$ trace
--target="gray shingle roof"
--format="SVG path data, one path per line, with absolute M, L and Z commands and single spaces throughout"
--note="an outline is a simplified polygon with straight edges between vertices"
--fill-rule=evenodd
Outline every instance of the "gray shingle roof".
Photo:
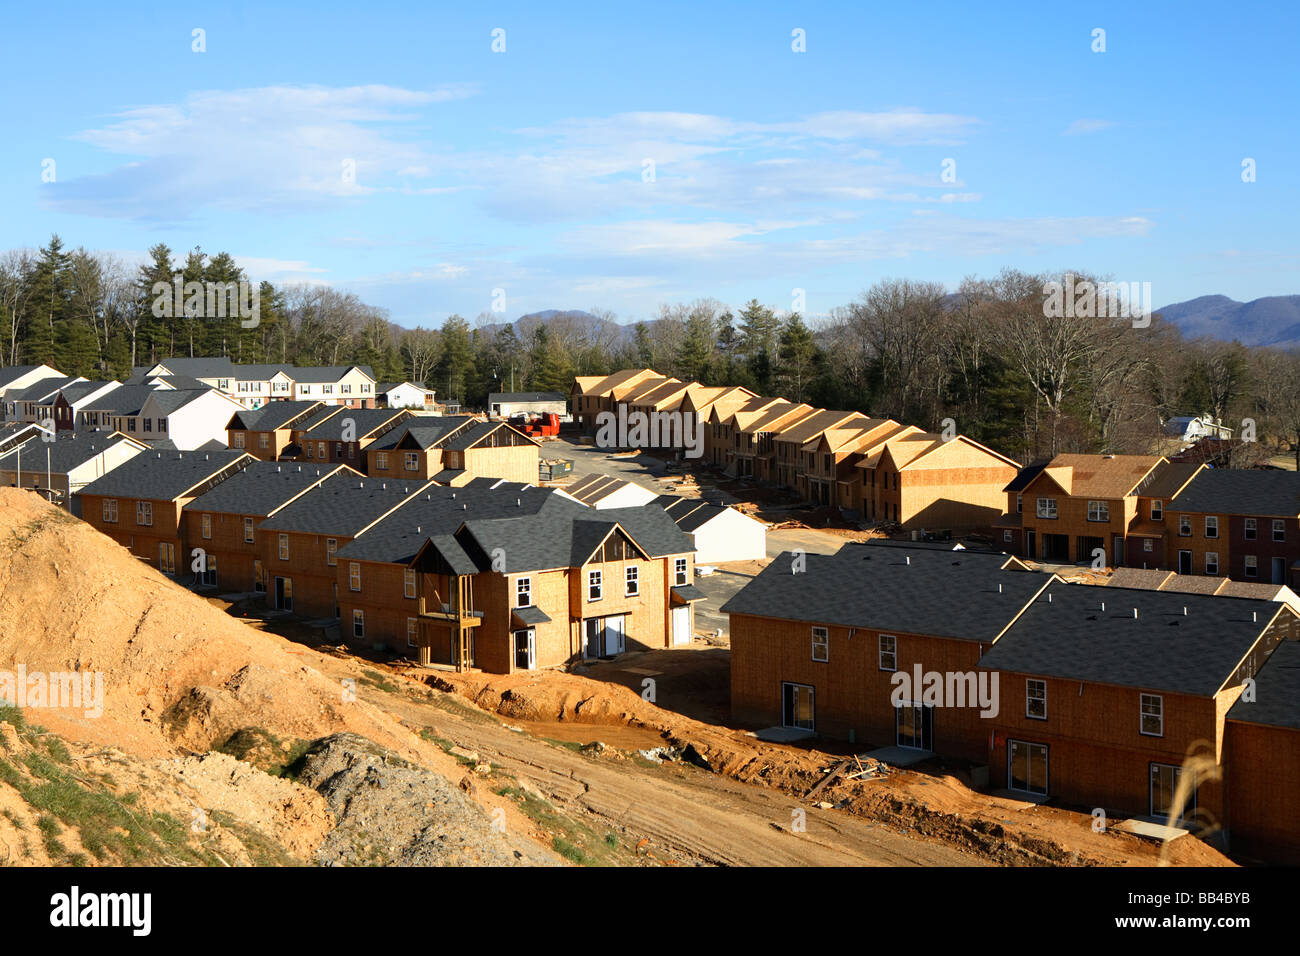
M 378 437 L 370 447 L 376 450 L 389 450 L 395 448 L 409 432 L 417 448 L 426 449 L 434 446 L 457 430 L 466 426 L 475 420 L 472 416 L 441 416 L 426 415 L 412 417 L 396 425 Z
M 150 386 L 141 384 L 124 384 L 123 386 L 95 399 L 84 407 L 82 411 L 105 411 L 120 415 L 134 415 L 139 413 L 145 401 L 156 389 Z
M 1166 462 L 1156 466 L 1148 476 L 1134 488 L 1134 493 L 1140 496 L 1167 500 L 1173 498 L 1178 491 L 1201 467 L 1199 463 L 1176 463 Z
M 19 378 L 42 367 L 38 365 L 20 365 L 14 366 L 0 367 L 0 389 L 3 389 Z
M 690 499 L 676 496 L 662 495 L 650 503 L 663 508 L 682 530 L 691 534 L 727 510 L 725 507 L 707 502 L 702 499 Z
M 59 432 L 54 442 L 43 441 L 35 431 L 30 439 L 0 456 L 0 470 L 16 470 L 20 464 L 24 471 L 45 472 L 48 463 L 49 470 L 56 474 L 65 474 L 115 446 L 129 439 L 117 433 L 100 429 L 80 432 Z
M 348 469 L 327 479 L 260 525 L 263 530 L 301 532 L 352 537 L 390 510 L 412 499 L 425 488 L 426 483 L 368 478 Z
M 1250 723 L 1264 724 L 1300 730 L 1300 641 L 1283 641 L 1268 658 L 1255 677 L 1255 701 L 1238 700 L 1228 712 L 1229 719 Z
M 192 501 L 185 509 L 191 511 L 268 516 L 342 466 L 326 466 L 258 461 Z
M 55 395 L 60 389 L 68 386 L 78 381 L 78 376 L 56 376 L 42 379 L 22 390 L 6 396 L 6 401 L 37 402 Z
M 1273 470 L 1208 469 L 1203 471 L 1166 507 L 1166 511 L 1295 517 L 1300 514 L 1300 473 Z
M 399 416 L 407 414 L 401 409 L 358 409 L 342 407 L 342 414 L 334 415 L 309 428 L 304 437 L 308 440 L 341 441 L 345 421 L 352 421 L 356 436 L 351 440 L 360 440 Z
M 268 402 L 258 409 L 238 411 L 232 416 L 230 428 L 255 431 L 270 431 L 285 427 L 285 424 L 316 406 L 317 402 L 308 400 L 296 401 L 277 401 Z
M 723 606 L 722 612 L 987 642 L 995 639 L 1052 577 L 1034 572 L 1002 569 L 1009 559 L 1005 555 L 962 551 L 847 544 L 833 555 L 803 554 L 804 570 L 792 574 L 794 553 L 784 552 Z
M 171 374 L 196 378 L 235 378 L 235 368 L 229 357 L 173 357 L 163 359 L 151 366 L 146 367 L 146 371 L 160 365 L 164 366 Z
M 359 366 L 313 367 L 292 368 L 287 372 L 294 381 L 308 384 L 336 382 L 346 374 L 350 369 L 355 368 L 359 370 L 369 377 L 373 379 L 373 373 L 371 367 L 367 365 Z
M 284 364 L 247 364 L 247 365 L 234 365 L 234 378 L 239 381 L 268 381 L 281 371 L 285 372 L 292 378 L 293 366 Z
M 458 431 L 444 442 L 439 445 L 448 450 L 465 450 L 472 447 L 499 429 L 510 427 L 503 422 L 495 422 L 477 421 L 462 430 Z
M 211 391 L 209 388 L 176 390 L 158 389 L 151 394 L 156 408 L 164 415 L 170 415 Z
M 213 476 L 235 465 L 244 466 L 256 460 L 237 450 L 225 449 L 220 451 L 203 452 L 145 451 L 83 488 L 81 494 L 139 499 L 174 500 L 203 484 Z
M 1008 485 L 1004 487 L 1004 492 L 1020 492 L 1046 467 L 1048 463 L 1040 463 L 1023 467 Z
M 980 660 L 983 668 L 1201 696 L 1212 696 L 1232 674 L 1282 605 L 1266 601 L 1231 597 L 1054 583 Z
M 84 396 L 100 390 L 115 383 L 107 380 L 77 382 L 64 387 L 61 391 L 65 400 L 71 404 L 76 402 Z

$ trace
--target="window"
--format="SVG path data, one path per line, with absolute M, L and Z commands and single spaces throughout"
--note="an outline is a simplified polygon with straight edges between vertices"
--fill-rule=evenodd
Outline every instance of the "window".
M 1013 540 L 1013 534 L 1011 530 L 1003 530 L 1003 543 L 1011 543 Z
M 326 543 L 326 557 L 327 565 L 332 566 L 336 566 L 337 562 L 336 558 L 336 554 L 338 543 L 336 538 L 327 538 Z
M 416 471 L 418 468 L 418 454 L 415 452 L 406 452 L 404 456 L 404 466 L 407 471 Z
M 1245 518 L 1244 521 L 1243 531 L 1245 540 L 1256 540 L 1257 536 L 1257 520 L 1254 518 Z
M 136 431 L 137 427 L 137 418 L 128 418 L 128 431 Z
M 408 617 L 406 631 L 407 646 L 414 648 L 418 646 L 417 642 L 418 634 L 418 619 L 413 617 Z
M 896 637 L 882 634 L 878 640 L 878 668 L 882 671 L 897 671 L 897 666 L 896 653 L 897 655 Z
M 341 384 L 340 387 L 340 392 L 343 394 L 351 394 L 352 388 L 351 384 Z
M 318 443 L 318 456 L 321 460 L 328 458 L 328 443 L 323 441 Z
M 1218 538 L 1218 529 L 1217 516 L 1205 516 L 1205 538 Z
M 117 522 L 118 518 L 118 503 L 116 499 L 106 499 L 102 501 L 103 522 Z
M 152 433 L 152 428 L 153 420 L 149 418 L 145 418 L 142 420 L 143 424 L 143 431 L 147 433 Z
M 168 430 L 167 423 L 167 419 L 161 417 L 158 421 L 158 429 L 159 433 L 166 433 Z
M 628 566 L 625 570 L 625 596 L 631 597 L 639 595 L 639 569 L 635 566 Z
M 530 607 L 532 605 L 531 596 L 531 579 L 528 577 L 521 577 L 516 580 L 516 602 L 515 606 L 518 608 Z
M 349 588 L 353 591 L 361 591 L 361 571 L 359 563 L 355 562 L 349 562 Z
M 242 449 L 245 447 L 245 434 L 242 432 L 234 432 L 233 437 L 233 448 Z
M 376 470 L 386 470 L 388 467 L 388 454 L 383 452 L 378 452 L 376 455 Z
M 265 449 L 269 447 L 269 435 L 265 432 L 259 434 L 259 448 Z
M 304 396 L 311 393 L 311 385 L 301 385 L 301 392 Z
M 1108 503 L 1105 501 L 1089 500 L 1088 507 L 1087 520 L 1097 522 L 1109 522 L 1109 514 Z
M 210 514 L 201 514 L 201 537 L 204 539 L 211 539 L 212 535 L 212 523 Z
M 308 442 L 305 445 L 305 449 L 306 457 L 310 459 L 314 459 L 314 443 Z
M 1158 695 L 1141 694 L 1140 699 L 1140 734 L 1150 736 L 1163 736 L 1163 710 L 1162 697 Z
M 153 522 L 152 503 L 147 501 L 137 501 L 136 521 L 139 526 L 152 526 Z
M 1272 522 L 1272 540 L 1275 542 L 1281 542 L 1285 541 L 1285 524 L 1283 520 L 1275 518 Z
M 263 565 L 260 559 L 254 559 L 253 566 L 253 580 L 255 592 L 265 592 L 267 588 Z
M 159 547 L 159 571 L 168 575 L 175 575 L 175 544 L 168 542 L 162 542 Z
M 323 385 L 322 390 L 323 394 L 333 394 L 333 385 Z
M 602 597 L 602 571 L 598 570 L 589 570 L 588 575 L 588 601 L 599 601 Z
M 347 454 L 349 458 L 355 458 L 357 453 L 357 443 L 355 442 L 348 443 Z
M 1257 557 L 1253 555 L 1246 555 L 1244 558 L 1244 575 L 1249 578 L 1256 578 L 1258 573 L 1257 568 Z
M 414 599 L 417 595 L 417 582 L 415 569 L 404 569 L 404 596 L 409 599 Z
M 1205 556 L 1205 573 L 1208 575 L 1218 575 L 1218 557 L 1217 553 L 1211 552 L 1207 552 Z
M 364 624 L 364 612 L 360 609 L 354 609 L 352 614 L 353 622 L 353 638 L 364 638 L 365 627 Z
M 251 517 L 243 517 L 243 534 L 244 542 L 251 543 L 254 541 L 254 519 Z
M 1038 498 L 1036 504 L 1036 513 L 1037 517 L 1047 519 L 1053 519 L 1057 518 L 1057 501 L 1053 498 Z
M 1191 520 L 1189 515 L 1179 515 L 1179 536 L 1191 536 Z
M 278 537 L 278 554 L 280 560 L 285 561 L 289 560 L 289 539 L 287 534 L 281 533 Z
M 1149 553 L 1154 551 L 1154 540 L 1150 538 L 1143 538 L 1143 551 Z
M 1023 514 L 1023 494 L 1016 494 L 1016 514 Z
M 359 387 L 362 394 L 366 394 L 370 392 L 370 386 L 367 384 L 363 384 Z
M 1160 500 L 1152 500 L 1151 505 L 1150 513 L 1152 521 L 1163 521 L 1163 502 Z
M 829 642 L 828 633 L 828 629 L 824 627 L 814 626 L 811 628 L 812 640 L 812 660 L 817 661 L 824 662 L 828 661 Z
M 1045 681 L 1029 679 L 1026 682 L 1026 717 L 1034 719 L 1046 720 L 1047 716 L 1046 685 Z
M 343 442 L 335 442 L 335 453 L 336 457 L 343 457 L 344 453 L 343 446 Z
M 686 558 L 675 558 L 674 563 L 675 586 L 683 586 L 688 584 L 688 562 Z

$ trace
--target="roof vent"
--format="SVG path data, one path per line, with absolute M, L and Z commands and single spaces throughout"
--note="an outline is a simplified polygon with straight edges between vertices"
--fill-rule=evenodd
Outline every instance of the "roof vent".
M 417 534 L 422 533 L 422 526 L 417 524 L 416 531 Z
M 1252 623 L 1257 623 L 1257 619 L 1258 611 L 1252 611 Z
M 1134 607 L 1133 610 L 1133 619 L 1137 620 L 1139 616 L 1138 608 Z
M 1105 612 L 1105 603 L 1104 601 L 1100 603 L 1100 610 L 1101 612 Z
M 281 472 L 281 468 L 278 464 L 276 468 L 276 473 L 280 473 Z
M 204 458 L 205 461 L 210 460 L 210 455 L 207 453 L 205 453 Z
M 358 484 L 358 488 L 360 489 L 364 489 L 364 482 L 359 480 Z
M 1003 593 L 1003 583 L 999 581 L 998 586 L 998 593 Z
M 908 556 L 905 556 L 905 562 L 909 567 L 910 565 L 910 555 L 906 555 Z
M 463 510 L 467 510 L 467 503 L 462 503 L 462 508 Z
M 1050 591 L 1047 595 L 1047 597 L 1048 603 L 1052 603 L 1053 597 L 1052 593 Z
M 517 507 L 521 507 L 522 505 L 522 500 L 521 498 L 517 498 Z
M 386 490 L 386 482 L 382 482 L 381 485 L 381 490 Z
M 1183 616 L 1188 616 L 1188 609 L 1186 605 L 1184 605 L 1182 609 L 1183 613 Z

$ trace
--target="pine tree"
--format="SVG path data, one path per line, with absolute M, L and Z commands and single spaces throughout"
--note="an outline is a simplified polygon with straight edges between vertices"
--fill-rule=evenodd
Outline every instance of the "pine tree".
M 792 313 L 781 329 L 778 348 L 779 368 L 775 378 L 779 389 L 792 401 L 802 402 L 807 394 L 809 384 L 813 376 L 818 351 L 812 334 L 798 313 Z

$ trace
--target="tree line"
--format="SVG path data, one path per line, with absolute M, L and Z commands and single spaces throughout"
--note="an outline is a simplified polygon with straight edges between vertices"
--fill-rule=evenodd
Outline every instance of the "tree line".
M 369 365 L 380 381 L 409 380 L 435 389 L 440 397 L 482 408 L 490 391 L 568 391 L 574 378 L 638 366 L 710 385 L 737 385 L 825 408 L 858 411 L 939 431 L 950 418 L 958 431 L 1025 462 L 1064 452 L 1149 453 L 1169 417 L 1207 413 L 1239 434 L 1253 432 L 1262 450 L 1300 454 L 1300 351 L 1185 337 L 1157 314 L 1137 323 L 1130 317 L 1053 315 L 1043 306 L 1046 284 L 1066 277 L 1005 270 L 993 277 L 967 277 L 952 294 L 939 283 L 885 278 L 811 326 L 798 312 L 782 313 L 753 299 L 734 312 L 714 298 L 662 305 L 654 317 L 624 327 L 608 311 L 569 312 L 506 323 L 488 311 L 472 322 L 453 314 L 438 327 L 403 328 L 355 295 L 318 284 L 258 284 L 259 321 L 246 329 L 238 317 L 208 318 L 179 309 L 160 317 L 154 308 L 156 283 L 250 282 L 228 253 L 207 254 L 197 247 L 180 259 L 163 243 L 151 248 L 148 263 L 132 271 L 115 257 L 79 248 L 69 251 L 56 234 L 43 248 L 0 254 L 0 304 L 5 322 L 4 364 L 47 364 L 88 378 L 127 377 L 133 368 L 173 356 L 226 356 L 241 364 Z

